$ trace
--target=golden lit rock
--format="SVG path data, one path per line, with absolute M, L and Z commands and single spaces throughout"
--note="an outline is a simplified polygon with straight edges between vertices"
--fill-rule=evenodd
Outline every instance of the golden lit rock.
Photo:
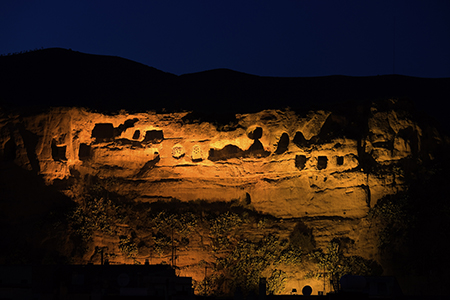
M 184 118 L 189 112 L 165 114 L 148 113 L 107 115 L 76 108 L 55 108 L 46 113 L 30 117 L 9 116 L 5 121 L 10 125 L 2 127 L 2 145 L 5 150 L 8 143 L 14 143 L 14 162 L 26 169 L 32 169 L 43 176 L 48 183 L 73 176 L 71 170 L 76 170 L 81 178 L 87 175 L 95 175 L 101 178 L 112 177 L 123 181 L 114 187 L 116 193 L 137 195 L 135 201 L 150 201 L 161 198 L 175 198 L 186 201 L 196 199 L 222 200 L 243 199 L 250 194 L 252 204 L 257 210 L 283 218 L 311 216 L 340 216 L 362 218 L 376 201 L 385 195 L 395 193 L 403 188 L 401 176 L 391 179 L 386 175 L 378 176 L 364 172 L 361 168 L 360 154 L 361 150 L 379 163 L 386 164 L 415 155 L 420 151 L 421 129 L 406 116 L 402 116 L 393 111 L 378 112 L 375 108 L 367 122 L 369 132 L 366 138 L 360 142 L 355 139 L 339 135 L 321 139 L 320 135 L 334 126 L 346 126 L 346 118 L 323 111 L 311 112 L 302 117 L 291 111 L 266 110 L 258 113 L 237 115 L 237 124 L 232 130 L 220 131 L 211 123 L 185 122 Z M 358 149 L 358 143 L 363 143 L 364 148 Z
M 238 203 L 259 213 L 280 218 L 265 233 L 275 232 L 286 239 L 298 220 L 302 220 L 312 231 L 317 247 L 324 249 L 333 238 L 348 238 L 354 242 L 349 254 L 377 260 L 376 237 L 371 233 L 367 218 L 368 213 L 383 196 L 396 194 L 406 188 L 405 172 L 416 163 L 433 157 L 432 149 L 448 141 L 432 128 L 423 128 L 407 114 L 392 109 L 380 111 L 374 104 L 367 117 L 358 116 L 354 118 L 327 111 L 311 111 L 301 115 L 290 110 L 267 110 L 256 113 L 236 115 L 235 121 L 225 126 L 189 119 L 189 112 L 157 114 L 153 112 L 129 114 L 125 112 L 109 115 L 78 108 L 57 108 L 35 115 L 3 115 L 0 121 L 0 160 L 31 172 L 43 178 L 48 186 L 58 188 L 76 202 L 85 197 L 86 187 L 101 179 L 106 192 L 121 196 L 136 203 L 178 200 L 186 202 L 200 199 L 208 203 Z M 185 276 L 193 276 L 198 282 L 204 278 L 204 265 L 212 262 L 213 239 L 201 230 L 189 236 L 189 246 L 176 262 Z M 107 235 L 95 232 L 91 248 L 82 257 L 83 262 L 98 260 L 97 247 L 106 247 L 111 252 L 118 253 L 119 236 L 124 241 L 134 233 L 124 221 L 114 225 L 114 233 Z M 150 258 L 154 264 L 168 259 L 145 243 L 148 233 L 134 229 L 139 233 L 135 238 L 143 243 L 134 259 L 140 262 Z M 302 279 L 307 271 L 287 266 L 290 275 L 286 289 L 300 282 L 320 289 L 322 282 Z M 238 234 L 250 238 L 262 236 L 263 221 L 255 224 L 250 223 Z M 130 258 L 123 255 L 113 258 L 116 263 L 133 263 Z M 95 199 L 101 203 L 108 199 Z M 226 239 L 239 239 L 236 235 Z

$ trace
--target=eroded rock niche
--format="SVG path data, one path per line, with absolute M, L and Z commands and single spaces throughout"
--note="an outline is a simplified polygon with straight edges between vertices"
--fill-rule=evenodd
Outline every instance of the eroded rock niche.
M 325 156 L 318 156 L 317 167 L 318 170 L 322 170 L 327 168 L 328 160 L 329 159 Z
M 92 138 L 95 138 L 96 143 L 107 142 L 112 141 L 114 138 L 114 127 L 112 123 L 97 123 L 92 131 Z
M 289 141 L 289 136 L 287 133 L 283 133 L 281 136 L 279 141 L 277 145 L 277 149 L 275 151 L 276 154 L 281 154 L 287 151 L 289 146 L 290 140 Z
M 162 130 L 149 130 L 145 132 L 145 134 L 144 138 L 142 142 L 145 143 L 161 143 L 164 139 L 164 135 Z
M 79 159 L 82 161 L 88 160 L 90 158 L 91 154 L 91 147 L 85 143 L 80 143 L 78 154 Z
M 303 170 L 304 169 L 306 165 L 307 159 L 305 155 L 296 155 L 295 160 L 295 165 L 299 170 Z
M 221 149 L 209 148 L 209 154 L 208 159 L 212 161 L 229 160 L 227 159 L 235 158 L 266 157 L 270 155 L 270 151 L 266 151 L 265 148 L 260 140 L 263 134 L 263 129 L 258 126 L 252 126 L 247 132 L 247 137 L 254 142 L 245 151 L 238 146 L 230 144 L 225 146 Z
M 140 139 L 140 130 L 135 130 L 132 138 L 134 140 L 136 140 Z
M 51 148 L 52 152 L 52 156 L 53 160 L 58 161 L 65 161 L 67 160 L 66 155 L 66 150 L 67 146 L 65 145 L 58 145 L 55 139 L 53 139 L 52 142 Z

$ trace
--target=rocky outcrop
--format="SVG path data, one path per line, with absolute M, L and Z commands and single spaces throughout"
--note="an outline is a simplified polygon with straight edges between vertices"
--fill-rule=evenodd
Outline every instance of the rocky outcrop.
M 48 184 L 73 177 L 84 178 L 95 176 L 101 178 L 114 177 L 116 184 L 110 188 L 118 194 L 135 195 L 135 201 L 154 201 L 160 199 L 175 198 L 183 201 L 201 199 L 211 201 L 220 200 L 247 199 L 257 211 L 284 218 L 320 216 L 335 216 L 360 219 L 382 197 L 404 189 L 404 161 L 413 164 L 433 155 L 425 152 L 446 140 L 436 131 L 425 131 L 405 112 L 396 110 L 394 100 L 388 109 L 381 109 L 373 103 L 367 118 L 354 125 L 348 117 L 328 111 L 311 111 L 304 115 L 288 110 L 266 110 L 258 113 L 236 115 L 235 124 L 223 131 L 212 123 L 188 121 L 189 112 L 160 114 L 150 113 L 105 115 L 78 108 L 55 108 L 41 114 L 30 116 L 10 115 L 1 117 L 0 153 L 2 161 L 10 161 L 43 177 Z
M 60 199 L 43 202 L 52 194 L 48 190 L 39 198 L 32 195 L 44 189 L 33 181 L 32 177 L 42 178 L 47 187 L 61 192 L 80 206 L 91 218 L 70 219 L 73 233 L 73 222 L 85 222 L 84 227 L 94 231 L 84 241 L 84 251 L 75 261 L 79 263 L 100 262 L 99 249 L 104 249 L 112 263 L 144 262 L 159 263 L 170 260 L 170 236 L 175 233 L 166 227 L 178 215 L 180 227 L 192 226 L 189 236 L 175 231 L 178 257 L 176 263 L 183 275 L 193 277 L 199 288 L 204 277 L 205 266 L 213 266 L 226 253 L 230 254 L 240 242 L 258 243 L 272 235 L 281 241 L 289 239 L 299 222 L 311 235 L 311 247 L 326 249 L 330 240 L 348 241 L 347 254 L 381 262 L 377 245 L 377 233 L 367 217 L 369 210 L 384 196 L 395 194 L 408 188 L 408 180 L 422 163 L 433 160 L 439 147 L 448 144 L 448 139 L 427 123 L 421 122 L 398 101 L 388 100 L 350 110 L 330 111 L 320 110 L 301 113 L 290 110 L 267 110 L 249 114 L 239 114 L 226 125 L 203 121 L 190 112 L 157 114 L 153 112 L 129 114 L 125 112 L 109 115 L 78 108 L 55 108 L 36 114 L 3 114 L 0 118 L 0 160 L 2 176 L 1 208 L 12 228 L 21 228 L 20 235 L 29 231 L 13 214 L 22 216 L 23 222 L 36 222 L 35 213 L 55 212 L 48 208 Z M 300 269 L 291 262 L 280 267 L 287 276 L 284 293 L 307 283 L 316 291 L 322 289 L 324 282 L 305 278 L 308 268 L 314 268 L 305 261 Z M 49 238 L 43 228 L 42 241 L 30 234 L 39 246 L 51 249 L 62 244 L 66 256 L 73 258 L 77 247 L 72 237 L 63 232 L 63 241 Z M 174 205 L 172 199 L 195 206 L 197 225 L 188 220 L 190 215 L 153 211 L 149 203 Z M 126 203 L 118 216 L 116 204 L 101 196 L 86 197 L 86 186 L 95 186 L 99 181 L 107 192 L 137 204 L 130 210 Z M 238 217 L 216 209 L 227 202 L 228 209 L 237 203 L 247 211 Z M 24 184 L 35 184 L 29 192 Z M 224 271 L 216 268 L 212 276 Z M 23 174 L 27 174 L 27 181 L 21 182 Z M 13 242 L 14 234 L 5 239 Z M 21 197 L 26 197 L 28 201 L 17 201 Z M 260 214 L 251 217 L 248 212 Z

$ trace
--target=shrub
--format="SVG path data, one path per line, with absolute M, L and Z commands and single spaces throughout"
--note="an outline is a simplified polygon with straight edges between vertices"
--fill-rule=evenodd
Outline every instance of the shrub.
M 132 240 L 131 236 L 120 236 L 119 239 L 119 248 L 124 255 L 128 258 L 134 259 L 137 254 L 137 246 Z
M 381 266 L 372 260 L 365 259 L 359 256 L 345 256 L 341 244 L 335 241 L 331 241 L 328 245 L 326 251 L 319 250 L 309 254 L 312 261 L 316 263 L 316 270 L 308 273 L 306 277 L 320 279 L 318 278 L 328 277 L 333 285 L 335 291 L 339 290 L 339 281 L 342 276 L 347 274 L 354 275 L 368 276 L 371 275 L 381 275 L 382 271 Z

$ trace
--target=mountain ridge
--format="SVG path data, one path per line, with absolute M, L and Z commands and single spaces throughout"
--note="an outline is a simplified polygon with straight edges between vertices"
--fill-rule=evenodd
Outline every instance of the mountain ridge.
M 249 113 L 269 109 L 280 109 L 288 107 L 298 110 L 308 110 L 313 108 L 340 105 L 344 102 L 372 101 L 382 98 L 409 99 L 418 109 L 432 115 L 448 128 L 443 102 L 450 100 L 450 78 L 422 78 L 399 75 L 386 75 L 358 77 L 339 75 L 315 77 L 271 77 L 254 75 L 227 69 L 216 69 L 180 75 L 175 75 L 122 57 L 90 54 L 59 48 L 50 48 L 25 53 L 6 56 L 0 56 L 0 106 L 4 109 L 15 109 L 23 107 L 48 107 L 61 106 L 88 107 L 99 111 L 114 112 L 124 109 L 130 111 L 198 111 L 204 113 Z

